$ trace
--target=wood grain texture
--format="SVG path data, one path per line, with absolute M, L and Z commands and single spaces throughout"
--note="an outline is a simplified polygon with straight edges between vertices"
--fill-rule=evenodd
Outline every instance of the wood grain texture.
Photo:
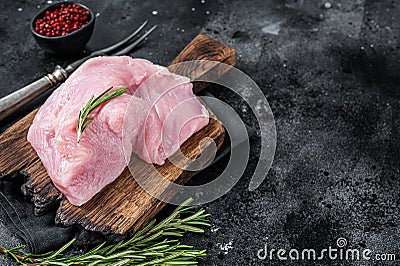
M 27 182 L 23 185 L 22 190 L 26 195 L 31 196 L 35 206 L 35 215 L 41 215 L 56 207 L 56 222 L 66 226 L 70 225 L 79 224 L 88 230 L 110 233 L 124 234 L 138 230 L 148 222 L 166 205 L 145 192 L 136 182 L 128 168 L 112 183 L 104 188 L 87 203 L 79 207 L 70 204 L 54 186 L 36 153 L 26 139 L 28 130 L 37 111 L 34 110 L 0 135 L 0 175 L 5 175 L 20 172 L 27 176 Z M 199 35 L 178 55 L 172 64 L 193 60 L 209 60 L 227 63 L 231 65 L 235 65 L 236 55 L 234 50 L 203 35 Z M 218 149 L 222 144 L 224 137 L 224 130 L 221 124 L 209 109 L 212 118 L 207 126 L 195 134 L 181 146 L 181 150 L 185 157 L 193 160 L 199 157 L 202 151 L 212 146 L 210 140 L 214 141 Z M 181 184 L 187 182 L 194 173 L 177 167 L 168 160 L 161 166 L 151 167 L 137 157 L 133 157 L 131 163 L 134 167 L 133 174 L 150 177 L 159 173 L 169 181 Z M 194 83 L 196 91 L 203 89 L 205 85 L 201 83 Z M 204 75 L 205 71 L 193 69 L 189 72 Z M 179 161 L 178 154 L 173 154 L 170 161 Z M 159 194 L 167 189 L 159 186 Z M 217 75 L 222 75 L 227 69 Z M 208 141 L 201 141 L 209 137 Z M 179 72 L 185 71 L 181 68 Z
M 216 41 L 211 39 L 204 35 L 199 35 L 176 57 L 168 68 L 171 72 L 188 77 L 193 81 L 198 81 L 193 89 L 196 94 L 207 86 L 207 82 L 200 82 L 205 80 L 209 82 L 214 82 L 218 80 L 218 78 L 228 71 L 236 62 L 236 52 L 235 50 Z

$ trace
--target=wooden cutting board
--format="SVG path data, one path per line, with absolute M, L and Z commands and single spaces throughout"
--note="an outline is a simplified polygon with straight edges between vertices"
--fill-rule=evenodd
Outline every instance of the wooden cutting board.
M 22 186 L 22 190 L 26 195 L 31 197 L 35 207 L 35 214 L 40 215 L 57 207 L 56 222 L 66 226 L 78 224 L 89 230 L 110 233 L 124 234 L 136 231 L 146 225 L 166 204 L 156 199 L 144 191 L 135 181 L 127 167 L 115 181 L 104 188 L 87 203 L 79 207 L 72 205 L 53 185 L 36 153 L 26 139 L 28 130 L 37 111 L 34 110 L 0 135 L 0 177 L 17 172 L 24 174 L 27 178 L 27 182 Z M 199 35 L 176 57 L 172 64 L 193 60 L 208 60 L 220 62 L 233 66 L 236 61 L 236 54 L 233 49 L 203 35 Z M 182 153 L 188 158 L 193 160 L 201 156 L 201 151 L 211 146 L 211 141 L 199 141 L 205 138 L 211 138 L 219 148 L 222 144 L 224 137 L 224 129 L 220 122 L 212 114 L 212 118 L 207 126 L 195 134 L 181 146 Z M 134 175 L 142 175 L 150 177 L 160 172 L 166 180 L 180 184 L 186 183 L 195 172 L 182 170 L 168 161 L 163 165 L 154 168 L 138 158 L 133 157 Z M 196 66 L 196 69 L 190 69 L 191 77 L 204 75 L 204 68 Z M 195 82 L 194 91 L 200 91 L 206 84 Z M 222 72 L 214 75 L 223 75 L 227 68 L 222 68 Z M 179 156 L 174 155 L 174 163 Z M 160 193 L 166 188 L 160 187 Z

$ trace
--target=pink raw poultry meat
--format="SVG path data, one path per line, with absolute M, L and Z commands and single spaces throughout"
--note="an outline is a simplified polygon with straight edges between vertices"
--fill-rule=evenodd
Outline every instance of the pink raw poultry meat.
M 100 57 L 89 60 L 76 70 L 49 98 L 39 110 L 28 133 L 28 139 L 40 158 L 54 184 L 68 199 L 72 204 L 80 206 L 89 200 L 105 186 L 113 181 L 120 175 L 127 164 L 124 156 L 132 150 L 147 162 L 162 164 L 166 158 L 177 150 L 180 144 L 208 123 L 207 112 L 193 94 L 189 80 L 170 73 L 164 68 L 153 64 L 147 60 L 122 57 Z M 128 92 L 109 101 L 96 109 L 95 120 L 83 133 L 80 142 L 77 144 L 77 121 L 79 112 L 92 95 L 97 96 L 110 86 L 116 88 L 129 85 Z M 124 141 L 128 140 L 128 146 L 122 144 L 124 136 Z M 173 111 L 187 109 L 185 113 Z M 183 127 L 180 132 L 174 126 Z M 181 122 L 190 118 L 189 123 Z M 170 86 L 174 87 L 171 91 Z
M 145 119 L 143 130 L 139 131 L 137 145 L 133 145 L 133 151 L 141 157 L 145 161 L 159 164 L 163 164 L 165 159 L 179 149 L 180 145 L 192 135 L 199 130 L 199 124 L 202 127 L 208 124 L 208 113 L 205 107 L 199 103 L 198 99 L 193 95 L 192 88 L 193 86 L 188 78 L 169 73 L 168 69 L 162 69 L 148 79 L 135 91 L 134 95 L 150 103 L 151 107 Z

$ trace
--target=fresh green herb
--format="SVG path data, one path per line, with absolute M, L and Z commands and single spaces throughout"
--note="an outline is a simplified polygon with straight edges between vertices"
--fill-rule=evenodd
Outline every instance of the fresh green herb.
M 168 217 L 157 224 L 155 219 L 151 222 L 143 229 L 137 232 L 131 239 L 121 241 L 116 244 L 106 245 L 106 243 L 102 243 L 83 255 L 65 257 L 61 254 L 74 243 L 75 239 L 73 239 L 58 250 L 42 254 L 26 254 L 20 251 L 24 246 L 8 249 L 0 247 L 0 252 L 6 257 L 10 256 L 20 265 L 60 265 L 64 266 L 77 265 L 185 265 L 197 265 L 197 259 L 202 258 L 207 255 L 205 250 L 196 250 L 191 246 L 180 244 L 177 239 L 168 239 L 168 237 L 181 237 L 186 232 L 204 233 L 200 226 L 210 226 L 207 218 L 209 215 L 202 209 L 195 211 L 194 207 L 189 205 L 193 199 L 189 199 L 181 205 Z
M 112 85 L 97 97 L 95 99 L 93 94 L 87 103 L 80 111 L 78 119 L 77 138 L 77 142 L 79 143 L 82 134 L 85 129 L 93 122 L 94 118 L 92 117 L 88 117 L 89 114 L 100 105 L 105 102 L 121 95 L 126 92 L 126 88 L 129 86 L 125 86 L 118 89 L 108 94 L 107 94 L 113 87 Z

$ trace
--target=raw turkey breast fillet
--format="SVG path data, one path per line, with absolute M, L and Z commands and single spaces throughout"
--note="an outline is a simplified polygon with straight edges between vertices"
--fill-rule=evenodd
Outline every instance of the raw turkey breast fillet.
M 149 163 L 163 164 L 165 159 L 177 151 L 182 143 L 195 133 L 208 124 L 208 112 L 193 94 L 190 79 L 169 72 L 167 68 L 155 65 L 145 59 L 133 59 L 127 56 L 114 57 L 98 57 L 85 62 L 57 89 L 53 93 L 38 111 L 28 133 L 28 140 L 36 151 L 54 184 L 67 198 L 73 204 L 79 206 L 85 203 L 104 187 L 115 180 L 122 172 L 127 165 L 127 159 L 132 151 L 142 159 Z M 95 98 L 111 86 L 115 89 L 128 85 L 127 92 L 102 104 L 91 114 L 95 119 L 84 131 L 78 144 L 77 139 L 77 122 L 80 110 L 94 94 Z

